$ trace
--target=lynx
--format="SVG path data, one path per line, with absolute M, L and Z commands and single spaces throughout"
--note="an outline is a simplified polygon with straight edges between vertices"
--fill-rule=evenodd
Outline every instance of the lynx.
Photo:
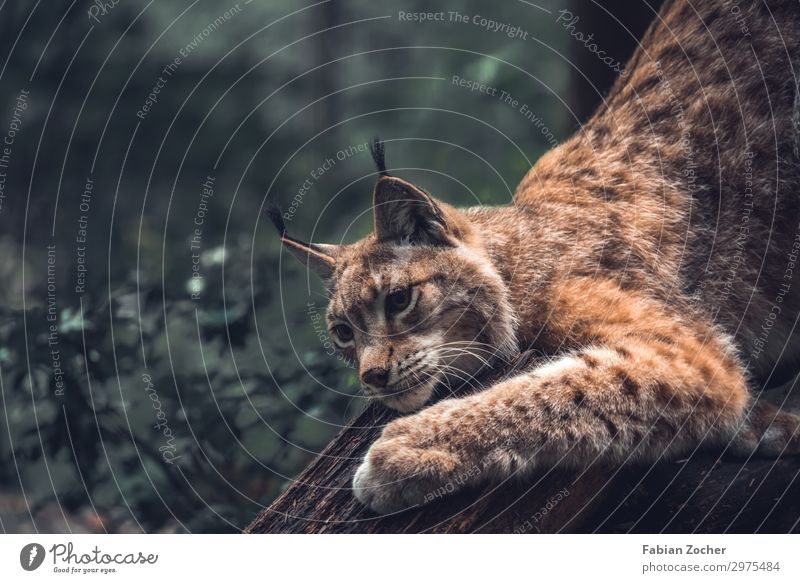
M 321 276 L 331 296 L 326 321 L 339 350 L 356 363 L 364 392 L 406 415 L 390 423 L 369 450 L 353 480 L 354 496 L 379 513 L 397 511 L 429 501 L 428 493 L 522 474 L 560 462 L 579 468 L 592 464 L 652 463 L 708 445 L 738 454 L 775 456 L 800 453 L 798 419 L 754 398 L 750 391 L 779 365 L 793 366 L 800 349 L 800 335 L 794 334 L 800 303 L 797 258 L 800 242 L 800 96 L 796 80 L 800 63 L 800 9 L 790 1 L 689 2 L 678 0 L 666 4 L 599 110 L 571 139 L 544 155 L 521 181 L 510 206 L 457 209 L 386 170 L 383 145 L 377 141 L 372 150 L 380 175 L 374 190 L 374 233 L 355 243 L 336 246 L 306 243 L 288 235 L 278 212 L 271 213 L 285 247 Z M 546 362 L 470 395 L 431 402 L 434 396 L 530 347 L 548 356 Z

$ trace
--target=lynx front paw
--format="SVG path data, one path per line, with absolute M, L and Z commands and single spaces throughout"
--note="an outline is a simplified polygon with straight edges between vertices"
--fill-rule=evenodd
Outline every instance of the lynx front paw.
M 405 492 L 401 481 L 397 481 L 391 476 L 387 475 L 368 458 L 365 458 L 355 474 L 353 481 L 354 494 L 360 502 L 379 514 L 387 514 L 397 512 L 419 505 L 408 492 Z
M 391 437 L 382 437 L 370 449 L 354 477 L 353 490 L 357 499 L 378 513 L 385 514 L 400 511 L 427 503 L 447 493 L 452 493 L 464 482 L 458 470 L 461 465 L 455 455 L 433 445 L 422 447 L 412 444 L 409 435 L 397 435 L 396 427 L 387 432 Z

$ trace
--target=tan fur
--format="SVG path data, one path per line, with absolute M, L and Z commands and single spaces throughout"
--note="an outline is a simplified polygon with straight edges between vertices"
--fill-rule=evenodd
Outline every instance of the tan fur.
M 800 233 L 800 165 L 798 161 L 800 105 L 791 58 L 800 55 L 800 12 L 792 2 L 737 2 L 751 35 L 745 36 L 726 3 L 669 1 L 600 111 L 573 138 L 543 157 L 520 183 L 513 206 L 456 210 L 396 177 L 382 176 L 375 190 L 376 233 L 350 246 L 294 249 L 326 278 L 331 295 L 328 319 L 332 329 L 343 322 L 353 329 L 353 341 L 343 350 L 358 363 L 362 379 L 388 378 L 386 386 L 365 385 L 367 391 L 399 411 L 413 411 L 428 403 L 436 387 L 459 382 L 487 364 L 508 359 L 516 349 L 533 347 L 552 357 L 549 363 L 465 398 L 444 400 L 388 425 L 354 478 L 355 495 L 378 512 L 396 510 L 435 499 L 432 493 L 563 461 L 579 466 L 654 461 L 690 451 L 702 443 L 728 446 L 738 454 L 800 453 L 797 419 L 750 400 L 747 379 L 764 375 L 800 347 L 791 332 L 800 307 L 800 281 L 795 281 L 789 252 Z M 400 319 L 386 315 L 388 294 L 412 287 L 418 303 Z

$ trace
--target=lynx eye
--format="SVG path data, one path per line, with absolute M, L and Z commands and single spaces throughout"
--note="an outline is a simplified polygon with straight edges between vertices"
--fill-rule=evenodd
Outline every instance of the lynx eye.
M 346 343 L 352 341 L 354 336 L 353 331 L 351 327 L 345 324 L 339 324 L 334 326 L 332 330 L 334 334 L 341 342 Z
M 404 288 L 406 289 L 396 291 L 389 294 L 386 298 L 386 311 L 388 315 L 393 315 L 403 311 L 410 305 L 412 297 L 412 293 L 410 288 Z

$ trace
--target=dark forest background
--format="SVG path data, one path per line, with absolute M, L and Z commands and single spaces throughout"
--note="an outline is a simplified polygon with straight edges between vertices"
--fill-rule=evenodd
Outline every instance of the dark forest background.
M 6 532 L 238 531 L 291 480 L 364 404 L 351 370 L 330 352 L 320 317 L 326 305 L 319 285 L 282 253 L 263 211 L 272 202 L 286 210 L 291 234 L 316 241 L 353 241 L 369 231 L 374 167 L 364 145 L 376 133 L 386 140 L 390 169 L 457 205 L 507 204 L 518 181 L 539 156 L 581 126 L 617 75 L 598 54 L 625 63 L 657 7 L 655 2 L 402 1 L 333 0 L 314 3 L 281 0 L 49 2 L 7 0 L 0 4 L 0 186 L 0 528 Z M 475 16 L 520 27 L 517 39 L 472 22 Z M 445 12 L 445 21 L 408 22 L 398 12 Z M 453 75 L 498 88 L 495 97 L 453 83 Z M 519 102 L 515 107 L 499 99 L 502 90 Z M 448 11 L 467 16 L 467 22 L 450 21 Z

